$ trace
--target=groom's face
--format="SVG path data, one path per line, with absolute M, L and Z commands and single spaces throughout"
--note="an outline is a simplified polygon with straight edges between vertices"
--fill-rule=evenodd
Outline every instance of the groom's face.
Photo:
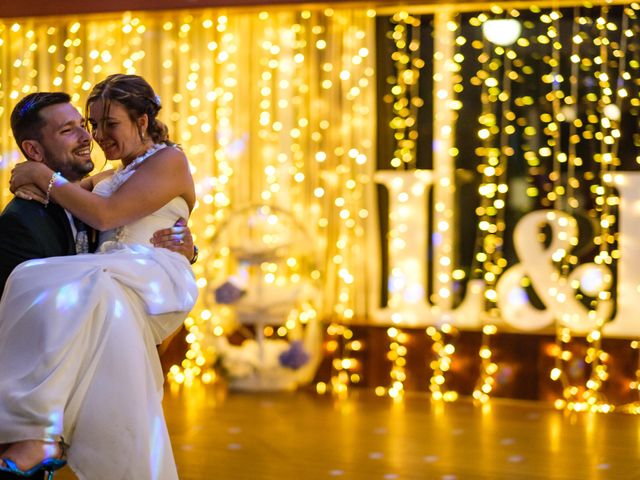
M 43 162 L 53 170 L 59 172 L 66 178 L 71 181 L 79 180 L 91 172 L 94 167 L 91 157 L 91 137 L 86 128 L 84 120 L 75 107 L 68 103 L 60 103 L 43 108 L 40 112 L 40 117 L 44 120 L 45 124 L 41 130 L 41 134 L 39 142 L 43 151 Z

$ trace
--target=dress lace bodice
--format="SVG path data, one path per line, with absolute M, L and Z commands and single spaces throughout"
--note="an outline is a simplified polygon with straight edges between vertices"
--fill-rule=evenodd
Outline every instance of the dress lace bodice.
M 173 226 L 179 217 L 188 218 L 189 214 L 189 208 L 185 200 L 180 197 L 176 197 L 155 212 L 125 226 L 101 232 L 99 236 L 99 251 L 107 250 L 121 246 L 137 244 L 150 245 L 150 239 L 155 231 Z M 134 173 L 137 166 L 152 155 L 162 149 L 168 146 L 164 144 L 157 144 L 124 168 L 120 168 L 110 177 L 99 182 L 94 188 L 93 192 L 104 197 L 108 197 L 114 192 Z

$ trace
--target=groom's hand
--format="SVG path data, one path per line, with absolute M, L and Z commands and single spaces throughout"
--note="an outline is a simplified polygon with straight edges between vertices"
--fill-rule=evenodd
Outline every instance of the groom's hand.
M 167 248 L 184 256 L 192 263 L 196 256 L 196 252 L 190 229 L 188 228 L 186 219 L 180 218 L 173 227 L 156 231 L 150 241 L 155 247 Z

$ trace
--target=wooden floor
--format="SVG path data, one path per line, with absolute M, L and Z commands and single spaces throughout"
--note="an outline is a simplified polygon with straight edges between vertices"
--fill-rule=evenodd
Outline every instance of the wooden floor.
M 227 393 L 222 389 L 206 385 L 173 392 L 166 390 L 165 409 L 181 480 L 361 479 L 518 480 L 522 479 L 569 480 L 609 479 L 613 480 L 640 479 L 640 417 L 622 414 L 566 414 L 541 403 L 494 399 L 490 408 L 482 409 L 463 399 L 451 404 L 432 403 L 425 394 L 408 394 L 402 402 L 377 397 L 368 391 L 356 390 L 343 400 L 304 391 L 272 394 Z M 66 480 L 74 478 L 67 470 L 55 480 Z

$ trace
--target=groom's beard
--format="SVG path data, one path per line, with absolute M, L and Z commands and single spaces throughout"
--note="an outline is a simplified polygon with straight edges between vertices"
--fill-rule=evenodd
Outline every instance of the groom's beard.
M 93 161 L 83 162 L 72 162 L 61 160 L 55 155 L 51 155 L 50 152 L 45 152 L 45 164 L 51 169 L 60 173 L 67 181 L 76 182 L 81 180 L 87 176 L 93 171 L 94 167 Z

